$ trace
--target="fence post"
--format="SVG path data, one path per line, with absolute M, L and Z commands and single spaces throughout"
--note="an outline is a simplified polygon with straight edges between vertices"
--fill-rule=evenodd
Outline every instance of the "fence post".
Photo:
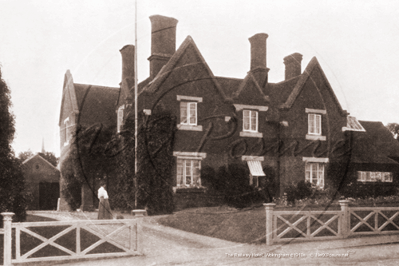
M 273 211 L 276 204 L 272 203 L 264 203 L 263 205 L 265 206 L 266 214 L 266 245 L 273 245 Z
M 146 210 L 140 209 L 136 209 L 138 210 L 132 210 L 133 215 L 138 218 L 136 224 L 137 222 L 136 231 L 136 243 L 137 251 L 141 254 L 143 254 L 144 253 L 143 244 L 142 223 L 142 219 L 143 220 L 145 213 L 146 215 Z
M 340 204 L 342 213 L 343 213 L 341 223 L 341 233 L 343 238 L 347 238 L 349 234 L 350 230 L 350 221 L 349 204 L 350 200 L 340 200 L 339 203 Z
M 11 266 L 12 264 L 11 259 L 12 261 L 12 216 L 15 214 L 11 212 L 2 212 L 1 214 L 3 217 L 4 238 L 4 266 Z

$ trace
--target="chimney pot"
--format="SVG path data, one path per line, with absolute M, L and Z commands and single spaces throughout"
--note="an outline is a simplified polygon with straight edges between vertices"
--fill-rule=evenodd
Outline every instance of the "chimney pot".
M 149 17 L 150 19 L 152 28 L 151 33 L 151 55 L 148 59 L 150 62 L 150 75 L 151 79 L 155 78 L 155 77 L 161 69 L 169 60 L 171 56 L 175 53 L 176 47 L 176 26 L 179 21 L 173 18 L 159 15 L 154 15 Z
M 285 80 L 301 75 L 301 62 L 303 57 L 302 54 L 298 53 L 294 53 L 284 58 L 285 70 Z
M 251 71 L 260 68 L 266 69 L 267 68 L 266 59 L 266 40 L 269 36 L 265 33 L 259 33 L 249 38 L 249 39 L 251 46 Z
M 269 69 L 267 68 L 266 59 L 266 40 L 269 36 L 265 33 L 259 33 L 249 38 L 251 46 L 251 66 L 250 71 L 255 78 L 259 86 L 263 87 L 266 86 L 268 73 Z
M 130 84 L 134 84 L 135 72 L 135 46 L 133 45 L 125 45 L 120 51 L 122 58 L 122 80 L 121 84 L 122 92 L 126 99 L 130 97 Z

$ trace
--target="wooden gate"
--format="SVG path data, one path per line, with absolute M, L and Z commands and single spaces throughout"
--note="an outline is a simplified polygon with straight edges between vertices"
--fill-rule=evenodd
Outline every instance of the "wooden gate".
M 39 222 L 15 223 L 11 224 L 13 239 L 15 239 L 15 252 L 12 259 L 12 263 L 18 263 L 40 261 L 69 260 L 76 259 L 141 255 L 140 232 L 140 219 L 134 219 L 132 220 L 83 220 L 73 221 Z

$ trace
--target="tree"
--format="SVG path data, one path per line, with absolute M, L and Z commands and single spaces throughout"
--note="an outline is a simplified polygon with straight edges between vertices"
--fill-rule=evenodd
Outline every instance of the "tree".
M 26 160 L 33 156 L 34 154 L 31 150 L 27 150 L 29 151 L 21 152 L 18 154 L 18 158 L 20 159 L 21 163 L 22 163 Z
M 399 124 L 397 123 L 388 123 L 386 126 L 387 129 L 393 134 L 394 138 L 398 140 L 399 141 L 398 137 L 399 133 Z
M 56 167 L 58 163 L 59 158 L 57 158 L 53 152 L 47 152 L 41 153 L 40 151 L 39 155 L 49 162 L 54 166 Z
M 10 110 L 11 104 L 12 106 L 10 91 L 7 85 L 2 78 L 2 73 L 0 68 L 0 150 L 0 211 L 3 212 L 8 211 L 16 213 L 14 219 L 17 221 L 23 221 L 26 217 L 26 202 L 24 193 L 24 180 L 21 168 L 21 162 L 16 158 L 12 149 L 11 144 L 14 138 L 15 130 L 15 123 L 14 116 Z
M 58 163 L 59 158 L 57 158 L 53 152 L 43 152 L 45 153 L 40 152 L 39 155 L 50 163 L 54 166 L 56 167 Z M 30 150 L 27 151 L 19 153 L 18 157 L 22 164 L 25 160 L 26 160 L 33 156 L 35 154 Z

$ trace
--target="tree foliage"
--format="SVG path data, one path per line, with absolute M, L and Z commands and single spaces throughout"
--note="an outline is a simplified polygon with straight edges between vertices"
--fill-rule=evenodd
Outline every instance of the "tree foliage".
M 38 154 L 54 166 L 56 167 L 58 163 L 59 158 L 57 158 L 53 152 L 45 152 L 43 153 L 41 152 Z
M 202 177 L 209 189 L 221 194 L 224 198 L 224 203 L 230 206 L 238 208 L 242 208 L 250 206 L 253 204 L 263 202 L 271 202 L 270 193 L 268 190 L 268 186 L 272 184 L 272 181 L 263 177 L 259 177 L 259 187 L 254 187 L 253 185 L 249 185 L 249 169 L 243 164 L 232 163 L 227 166 L 221 166 L 216 172 L 207 167 Z
M 111 141 L 114 130 L 112 127 L 105 127 L 101 124 L 96 124 L 87 128 L 79 127 L 73 135 L 73 139 L 70 144 L 68 154 L 61 163 L 61 172 L 64 179 L 61 190 L 62 194 L 72 209 L 78 208 L 81 203 L 81 184 L 87 184 L 95 200 L 98 183 L 102 180 L 106 180 L 109 188 L 113 186 L 113 182 L 109 182 L 110 177 L 115 169 L 115 160 L 113 156 L 108 156 L 107 150 L 108 145 Z
M 14 138 L 15 130 L 15 125 L 14 116 L 10 109 L 11 105 L 11 97 L 9 88 L 2 78 L 1 68 L 0 71 L 0 150 L 0 211 L 2 212 L 6 211 L 15 212 L 15 221 L 21 221 L 25 220 L 26 214 L 26 202 L 24 193 L 24 181 L 20 161 L 16 159 L 13 151 L 11 145 Z
M 59 158 L 57 158 L 53 152 L 43 152 L 45 153 L 40 152 L 39 155 L 50 163 L 54 166 L 56 167 L 58 163 Z M 27 150 L 29 151 L 21 152 L 17 155 L 21 162 L 22 163 L 26 160 L 33 156 L 34 154 L 31 150 Z
M 29 151 L 21 152 L 18 154 L 18 158 L 19 158 L 21 163 L 22 163 L 26 160 L 33 156 L 34 154 L 31 150 L 27 150 Z
M 399 135 L 399 124 L 397 123 L 388 123 L 386 126 L 387 129 L 393 134 L 394 138 L 398 140 L 399 141 L 398 137 Z
M 74 209 L 78 208 L 80 193 L 77 189 L 84 183 L 88 184 L 96 199 L 96 190 L 100 181 L 106 181 L 111 207 L 121 209 L 145 208 L 149 214 L 171 213 L 173 208 L 172 169 L 174 165 L 173 154 L 173 143 L 176 126 L 176 118 L 166 113 L 153 113 L 150 117 L 140 116 L 140 121 L 138 137 L 138 161 L 139 169 L 135 176 L 135 154 L 134 115 L 130 108 L 126 108 L 124 131 L 115 134 L 115 127 L 105 127 L 99 123 L 88 128 L 78 128 L 70 145 L 68 154 L 61 163 L 61 172 L 65 182 L 61 190 L 69 205 Z M 134 177 L 137 177 L 137 191 L 134 185 Z M 136 204 L 135 193 L 137 193 L 137 207 Z

